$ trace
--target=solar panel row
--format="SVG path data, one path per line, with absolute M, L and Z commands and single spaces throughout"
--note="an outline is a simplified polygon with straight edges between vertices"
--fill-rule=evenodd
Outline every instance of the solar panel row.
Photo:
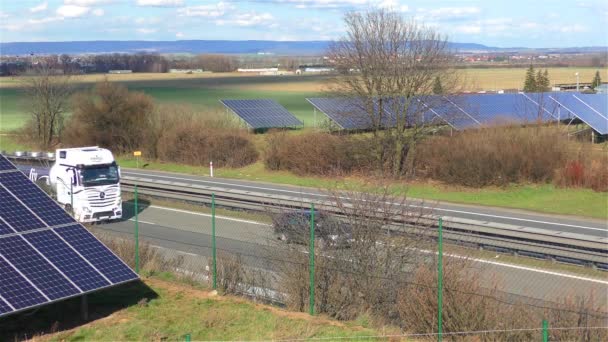
M 267 99 L 256 99 L 254 100 L 220 100 L 220 102 L 232 111 L 243 120 L 253 129 L 270 128 L 294 127 L 303 125 L 304 124 L 282 106 L 273 100 Z
M 383 105 L 377 105 L 381 100 L 375 99 L 374 116 L 383 115 L 382 126 L 391 127 L 398 118 L 405 118 L 408 125 L 421 124 L 433 125 L 440 123 L 446 123 L 457 129 L 463 129 L 488 125 L 510 123 L 547 122 L 578 117 L 601 134 L 608 134 L 608 98 L 605 94 L 547 93 L 537 94 L 478 94 L 451 96 L 423 96 L 412 99 L 408 104 L 402 99 L 397 100 L 385 99 Z M 309 98 L 308 101 L 317 109 L 324 113 L 339 126 L 345 129 L 368 129 L 375 126 L 372 119 L 362 100 L 354 98 Z M 379 111 L 380 106 L 383 110 Z
M 11 164 L 5 157 L 0 155 L 0 164 L 3 168 L 0 173 L 0 316 L 115 285 L 137 279 L 137 275 L 115 255 L 80 224 L 75 221 L 49 197 Z

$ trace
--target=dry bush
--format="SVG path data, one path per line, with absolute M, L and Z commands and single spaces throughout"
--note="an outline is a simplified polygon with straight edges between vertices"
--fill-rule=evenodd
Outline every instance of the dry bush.
M 244 265 L 240 256 L 222 252 L 217 256 L 217 269 L 218 289 L 227 294 L 239 294 L 242 290 L 242 286 L 245 282 L 245 270 Z
M 423 256 L 412 247 L 424 248 L 424 241 L 417 234 L 404 235 L 409 229 L 406 223 L 395 222 L 393 218 L 408 216 L 414 223 L 422 214 L 419 208 L 413 210 L 404 200 L 400 201 L 390 197 L 387 191 L 379 194 L 345 193 L 331 195 L 333 201 L 337 202 L 341 216 L 319 222 L 325 227 L 333 223 L 340 226 L 347 225 L 352 240 L 346 248 L 315 246 L 315 294 L 316 312 L 327 314 L 337 319 L 352 320 L 365 311 L 386 322 L 394 322 L 397 314 L 394 304 L 397 299 L 398 288 L 394 284 L 406 281 L 409 275 L 409 271 Z M 286 246 L 282 241 L 274 245 L 270 252 L 274 260 L 285 260 L 278 266 L 280 277 L 279 289 L 287 296 L 287 306 L 292 309 L 303 311 L 308 308 L 308 255 L 302 252 L 307 246 L 291 244 Z M 393 233 L 399 230 L 400 234 Z
M 125 86 L 107 81 L 97 83 L 92 91 L 78 93 L 72 99 L 72 114 L 63 133 L 62 140 L 66 146 L 80 146 L 99 145 L 110 149 L 116 152 L 126 152 L 135 150 L 146 144 L 149 119 L 153 112 L 154 106 L 152 98 L 142 92 L 129 91 Z
M 283 132 L 276 132 L 268 135 L 266 151 L 264 157 L 265 166 L 272 170 L 286 170 L 301 175 L 342 175 L 365 169 L 370 167 L 371 157 L 367 140 L 361 137 L 334 135 L 326 133 L 304 133 L 296 135 L 290 135 Z
M 443 325 L 445 333 L 456 332 L 472 332 L 468 334 L 450 335 L 450 340 L 481 341 L 526 341 L 538 339 L 541 332 L 526 329 L 538 329 L 543 319 L 547 319 L 551 328 L 581 328 L 579 329 L 550 330 L 551 340 L 566 341 L 595 341 L 606 340 L 608 331 L 589 328 L 606 326 L 608 322 L 608 314 L 600 313 L 605 307 L 593 300 L 593 296 L 586 298 L 564 298 L 561 303 L 545 303 L 545 307 L 554 307 L 554 309 L 543 309 L 543 303 L 529 303 L 529 298 L 513 296 L 499 290 L 497 284 L 492 288 L 481 287 L 476 271 L 473 271 L 469 262 L 445 258 L 443 278 L 444 289 L 443 304 Z M 401 287 L 397 304 L 402 327 L 407 331 L 413 333 L 428 333 L 437 329 L 437 273 L 432 264 L 423 264 L 418 267 L 411 283 Z M 474 331 L 499 330 L 494 332 L 480 333 Z
M 590 188 L 596 191 L 608 192 L 608 156 L 603 152 L 599 152 L 593 151 L 591 146 L 585 146 L 575 157 L 568 160 L 563 166 L 556 170 L 555 174 L 554 183 L 559 186 L 566 187 L 579 187 Z
M 492 185 L 506 185 L 510 183 L 529 182 L 544 182 L 549 181 L 553 178 L 555 170 L 565 164 L 568 157 L 568 143 L 560 131 L 553 128 L 547 128 L 535 129 L 515 127 L 491 127 L 485 129 L 465 131 L 451 137 L 434 137 L 426 140 L 420 147 L 416 157 L 420 175 L 451 184 L 456 184 L 477 187 Z
M 155 150 L 148 152 L 150 156 L 166 161 L 195 165 L 207 165 L 211 160 L 217 167 L 241 167 L 255 162 L 259 155 L 247 130 L 235 128 L 235 123 L 217 111 L 201 112 L 196 112 L 186 107 L 172 106 L 174 107 L 163 107 L 154 115 L 149 138 L 150 146 L 156 146 Z

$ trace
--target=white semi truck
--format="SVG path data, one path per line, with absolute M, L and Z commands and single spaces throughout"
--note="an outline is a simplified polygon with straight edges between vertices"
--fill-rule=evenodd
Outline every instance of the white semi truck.
M 109 150 L 95 146 L 79 148 L 56 149 L 55 162 L 49 172 L 49 180 L 52 187 L 56 191 L 57 201 L 70 212 L 73 210 L 75 219 L 81 222 L 96 222 L 120 219 L 122 215 L 122 205 L 120 183 L 120 170 Z

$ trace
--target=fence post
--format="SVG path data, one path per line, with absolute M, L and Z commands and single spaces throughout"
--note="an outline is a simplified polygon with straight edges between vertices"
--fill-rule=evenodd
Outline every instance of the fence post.
M 442 228 L 442 218 L 439 218 L 438 227 L 438 288 L 437 292 L 438 300 L 438 331 L 437 340 L 440 342 L 442 341 L 443 333 L 442 325 L 443 293 L 443 268 L 442 264 L 443 254 Z
M 134 237 L 135 239 L 135 271 L 139 274 L 140 261 L 139 258 L 139 236 L 138 213 L 138 188 L 136 184 L 134 187 L 134 215 L 135 221 L 134 219 L 135 227 Z
M 213 289 L 217 289 L 217 265 L 216 242 L 216 231 L 215 208 L 215 195 L 216 194 L 212 193 L 211 208 L 212 214 L 211 212 L 212 224 L 212 255 Z
M 184 336 L 185 340 L 185 342 L 190 342 L 191 340 L 191 334 L 189 333 Z
M 542 322 L 542 338 L 543 342 L 548 342 L 548 322 L 545 318 Z
M 315 214 L 314 203 L 311 203 L 310 231 L 310 237 L 309 260 L 310 287 L 309 302 L 309 311 L 310 315 L 314 315 L 315 295 L 315 279 L 314 281 L 315 273 L 315 250 L 314 246 L 315 232 Z

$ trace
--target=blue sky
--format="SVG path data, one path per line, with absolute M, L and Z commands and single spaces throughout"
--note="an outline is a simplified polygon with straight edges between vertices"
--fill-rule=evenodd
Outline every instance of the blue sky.
M 455 42 L 471 42 L 502 47 L 522 46 L 527 47 L 608 46 L 608 0 L 487 0 L 483 1 L 467 0 L 421 0 L 257 0 L 251 1 L 173 0 L 0 0 L 0 42 L 27 41 L 110 40 L 179 40 L 192 39 L 263 40 L 320 40 L 335 39 L 342 34 L 342 18 L 345 11 L 382 7 L 389 7 L 435 28 Z

